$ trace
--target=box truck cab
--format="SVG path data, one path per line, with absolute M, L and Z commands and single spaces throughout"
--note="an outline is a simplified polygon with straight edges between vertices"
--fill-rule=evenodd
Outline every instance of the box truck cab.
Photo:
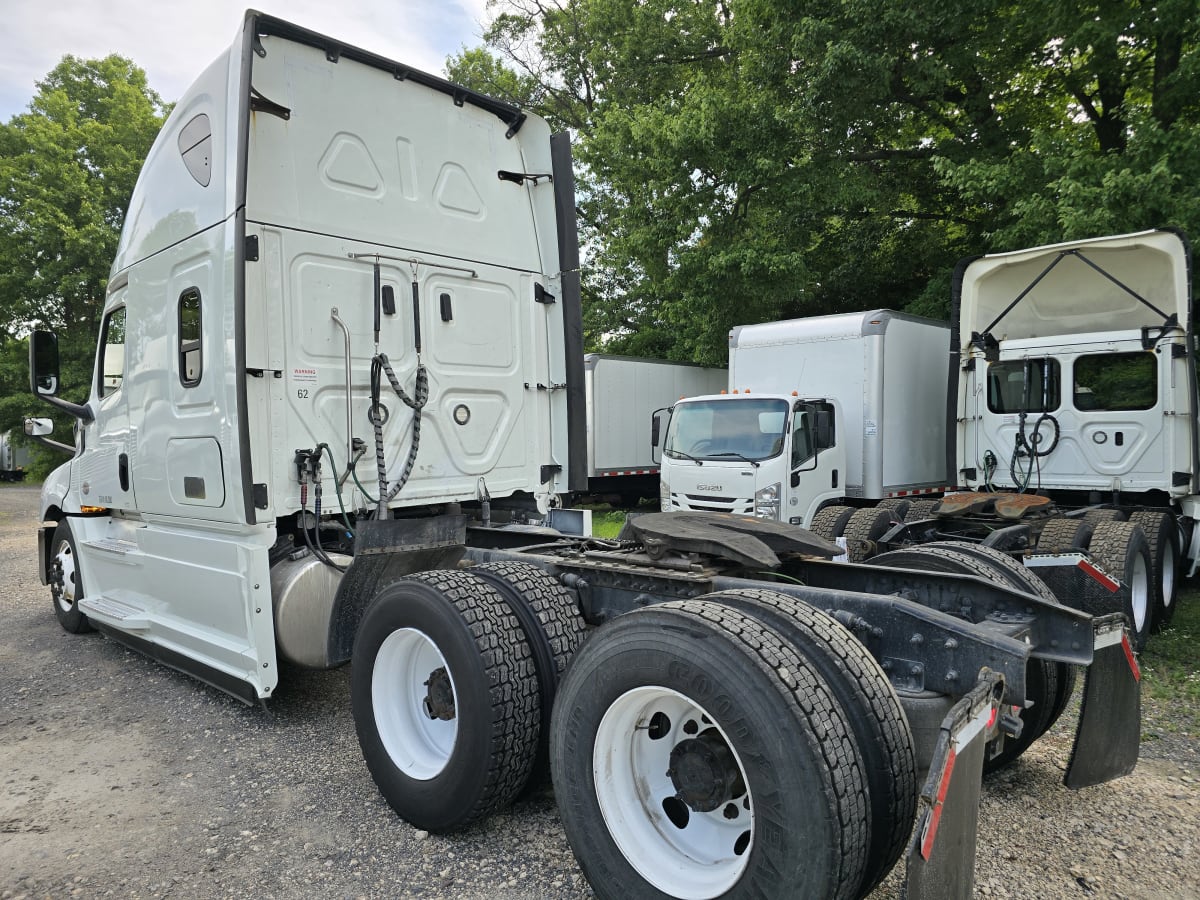
M 886 309 L 737 327 L 730 334 L 729 390 L 723 395 L 690 398 L 674 404 L 662 444 L 661 508 L 721 511 L 807 525 L 824 505 L 847 498 L 866 501 L 940 491 L 947 485 L 946 405 L 950 331 L 945 324 Z

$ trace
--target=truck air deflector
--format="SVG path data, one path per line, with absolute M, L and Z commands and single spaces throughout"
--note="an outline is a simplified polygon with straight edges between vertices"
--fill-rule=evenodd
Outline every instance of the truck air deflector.
M 254 10 L 249 10 L 246 15 L 246 25 L 252 36 L 254 51 L 261 56 L 267 54 L 258 36 L 275 36 L 321 50 L 332 65 L 348 59 L 392 73 L 396 81 L 411 81 L 445 94 L 458 106 L 471 105 L 491 113 L 509 126 L 506 137 L 514 137 L 526 119 L 525 114 L 516 107 L 416 69 L 402 65 L 394 61 Z
M 550 136 L 555 209 L 557 224 L 559 265 L 561 276 L 560 290 L 562 308 L 567 399 L 567 489 L 573 491 L 586 491 L 588 487 L 587 408 L 584 366 L 581 291 L 575 188 L 569 133 L 561 132 Z
M 957 346 L 964 351 L 990 336 L 997 341 L 1135 330 L 1172 321 L 1186 334 L 1191 328 L 1190 247 L 1178 232 L 1160 230 L 1071 242 L 979 257 L 962 265 L 956 273 L 953 301 Z
M 1076 258 L 1160 317 L 1163 323 L 1160 327 L 1164 329 L 1178 327 L 1178 316 L 1173 313 L 1168 314 L 1160 309 L 1149 300 L 1077 249 L 1061 251 L 1009 304 L 1003 311 L 980 332 L 973 334 L 972 342 L 982 349 L 987 338 L 1007 315 L 1039 285 L 1043 279 L 1065 259 Z

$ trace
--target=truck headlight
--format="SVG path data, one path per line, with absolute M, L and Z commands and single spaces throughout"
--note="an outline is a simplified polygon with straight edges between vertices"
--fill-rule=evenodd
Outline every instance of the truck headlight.
M 660 477 L 660 510 L 665 512 L 671 510 L 670 488 L 667 482 Z
M 780 497 L 781 483 L 776 483 L 756 491 L 755 497 L 755 516 L 762 518 L 778 520 L 780 516 Z

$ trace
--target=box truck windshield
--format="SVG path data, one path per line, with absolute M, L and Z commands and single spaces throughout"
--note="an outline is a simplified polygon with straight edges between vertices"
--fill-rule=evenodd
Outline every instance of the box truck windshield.
M 789 404 L 783 399 L 754 399 L 740 396 L 720 399 L 690 401 L 676 406 L 662 452 L 669 457 L 703 459 L 728 458 L 758 461 L 777 456 L 782 450 Z

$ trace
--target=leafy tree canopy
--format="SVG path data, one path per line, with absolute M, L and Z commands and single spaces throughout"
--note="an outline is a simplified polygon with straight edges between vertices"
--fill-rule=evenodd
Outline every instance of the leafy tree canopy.
M 961 256 L 1166 225 L 1200 231 L 1200 26 L 1195 0 L 1092 0 L 1067 5 L 1051 0 L 935 0 L 924 3 L 883 4 L 854 0 L 494 0 L 485 44 L 447 61 L 451 77 L 516 100 L 576 133 L 581 222 L 589 263 L 585 316 L 592 345 L 608 334 L 610 349 L 721 363 L 729 326 L 744 322 L 888 306 L 938 316 L 948 313 L 950 272 Z
M 25 335 L 33 328 L 50 327 L 59 333 L 64 383 L 77 401 L 85 400 L 108 275 L 124 216 L 142 163 L 169 110 L 148 85 L 144 71 L 125 58 L 114 55 L 94 61 L 67 56 L 41 81 L 27 111 L 0 125 L 0 294 L 0 432 L 20 427 L 24 415 L 50 416 L 53 410 L 30 395 Z M 69 441 L 71 420 L 55 415 L 58 435 Z

